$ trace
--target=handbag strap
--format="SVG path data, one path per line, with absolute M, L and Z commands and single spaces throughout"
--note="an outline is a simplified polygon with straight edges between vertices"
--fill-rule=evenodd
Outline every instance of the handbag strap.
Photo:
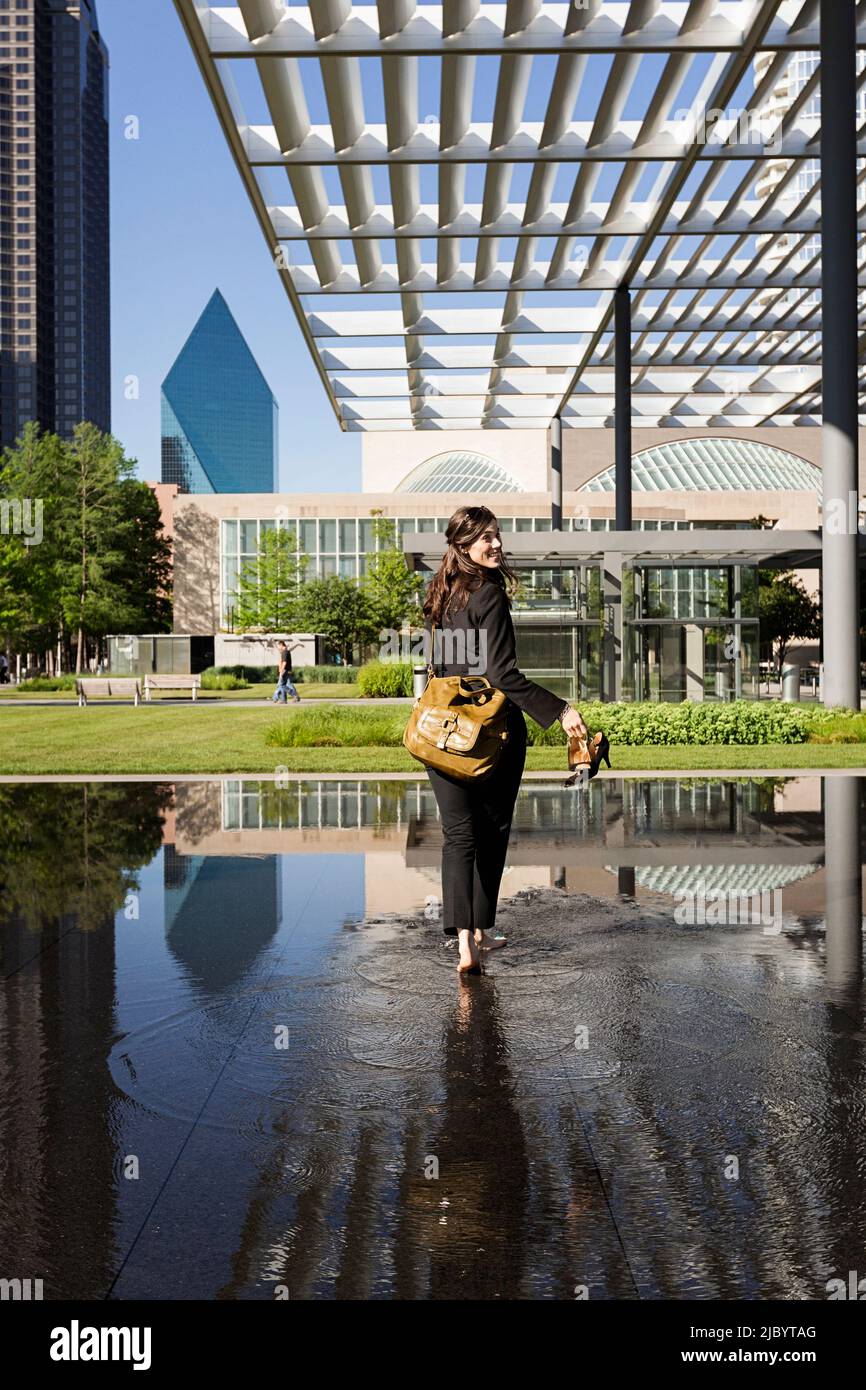
M 436 674 L 434 659 L 435 653 L 435 635 L 436 625 L 435 621 L 431 618 L 431 641 L 430 652 L 427 666 L 428 678 L 435 678 Z
M 486 676 L 459 676 L 461 693 L 470 697 L 481 696 L 487 698 L 496 692 Z M 476 689 L 472 687 L 472 682 L 476 683 Z

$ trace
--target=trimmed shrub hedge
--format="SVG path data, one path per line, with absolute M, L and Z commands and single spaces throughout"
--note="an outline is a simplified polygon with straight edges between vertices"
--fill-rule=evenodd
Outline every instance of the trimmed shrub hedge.
M 275 665 L 262 667 L 237 664 L 215 666 L 207 668 L 201 673 L 203 685 L 206 679 L 222 677 L 232 677 L 250 684 L 277 682 L 277 669 Z M 207 686 L 204 688 L 227 688 L 225 687 L 211 687 Z
M 359 667 L 328 665 L 297 668 L 292 675 L 293 683 L 352 683 L 356 680 Z M 211 667 L 202 672 L 202 676 L 233 676 L 250 684 L 267 683 L 276 683 L 278 670 L 277 665 L 255 666 L 239 664 L 226 666 Z
M 41 676 L 22 681 L 18 687 L 6 686 L 5 690 L 16 688 L 23 691 L 41 692 L 65 690 L 75 690 L 76 679 L 89 679 L 91 673 L 83 673 L 79 678 L 74 674 L 65 674 L 53 677 Z
M 249 688 L 250 682 L 242 677 L 229 673 L 222 673 L 216 674 L 208 672 L 203 672 L 201 678 L 201 685 L 203 690 L 236 690 Z
M 806 742 L 812 732 L 814 712 L 801 705 L 773 702 L 736 701 L 729 703 L 690 702 L 668 704 L 647 702 L 628 704 L 589 702 L 580 703 L 580 711 L 590 731 L 603 729 L 612 744 L 639 746 L 796 744 Z M 546 731 L 529 721 L 530 743 L 539 746 L 562 743 L 566 740 L 558 723 Z
M 371 661 L 360 668 L 358 678 L 359 695 L 363 697 L 379 697 L 412 696 L 413 668 L 411 663 Z
M 603 729 L 613 744 L 638 746 L 803 744 L 808 741 L 866 741 L 866 716 L 850 711 L 826 710 L 776 702 L 754 703 L 741 701 L 728 704 L 606 704 L 588 701 L 579 708 L 591 732 Z M 266 743 L 280 747 L 353 746 L 400 747 L 408 713 L 407 708 L 376 709 L 329 708 L 288 714 L 266 730 Z M 566 738 L 558 722 L 546 730 L 527 718 L 528 743 L 534 746 L 564 745 Z M 398 663 L 388 669 L 400 671 Z
M 855 743 L 866 742 L 866 713 L 847 709 L 821 709 L 813 710 L 810 715 L 812 731 L 810 741 L 817 744 Z
M 357 679 L 361 668 L 349 665 L 321 665 L 298 668 L 293 674 L 292 678 L 295 684 L 300 682 L 333 684 L 353 684 Z

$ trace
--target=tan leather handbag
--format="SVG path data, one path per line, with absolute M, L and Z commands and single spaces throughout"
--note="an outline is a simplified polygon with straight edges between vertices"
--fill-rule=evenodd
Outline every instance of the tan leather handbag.
M 504 693 L 493 688 L 487 678 L 462 676 L 436 677 L 432 661 L 427 663 L 428 679 L 425 689 L 415 702 L 403 736 L 403 744 L 412 755 L 428 767 L 462 781 L 477 782 L 490 775 L 497 764 L 508 739 L 506 700 Z

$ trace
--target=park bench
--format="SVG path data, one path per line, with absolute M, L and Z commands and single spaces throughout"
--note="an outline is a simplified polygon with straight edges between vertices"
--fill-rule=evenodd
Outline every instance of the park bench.
M 138 679 L 129 677 L 121 678 L 109 677 L 107 678 L 76 679 L 76 688 L 79 708 L 87 705 L 89 699 L 96 698 L 120 697 L 133 698 L 136 707 L 141 701 L 141 691 Z
M 196 700 L 198 690 L 201 688 L 201 677 L 197 675 L 163 674 L 156 675 L 148 673 L 145 677 L 145 700 L 150 702 L 152 690 L 191 691 L 192 701 Z

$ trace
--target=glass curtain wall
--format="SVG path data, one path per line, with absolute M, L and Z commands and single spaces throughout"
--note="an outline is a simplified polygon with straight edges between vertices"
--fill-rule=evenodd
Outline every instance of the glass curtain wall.
M 759 697 L 759 630 L 756 568 L 750 566 L 635 566 L 625 586 L 623 691 L 626 699 L 659 701 L 722 700 Z
M 299 551 L 309 558 L 308 578 L 324 578 L 334 575 L 360 580 L 366 573 L 367 557 L 379 549 L 375 528 L 378 521 L 388 542 L 400 544 L 406 534 L 443 532 L 447 525 L 447 517 L 416 516 L 392 518 L 359 517 L 355 518 L 260 518 L 221 521 L 221 611 L 224 628 L 232 630 L 239 575 L 243 567 L 257 559 L 262 533 L 277 526 L 284 527 L 297 537 Z M 507 550 L 507 535 L 514 532 L 551 531 L 550 518 L 511 517 L 500 519 L 500 525 Z M 530 576 L 527 582 L 528 594 L 533 595 L 537 583 L 540 599 L 550 588 L 550 579 L 540 572 L 541 578 Z M 421 573 L 429 576 L 430 572 L 422 568 Z
M 757 575 L 754 567 L 668 564 L 623 566 L 623 699 L 651 700 L 755 698 L 759 697 Z M 519 663 L 526 674 L 569 700 L 611 699 L 605 664 L 605 614 L 601 565 L 559 562 L 518 570 L 519 584 L 513 607 Z M 365 574 L 368 555 L 377 551 L 376 518 L 268 518 L 224 520 L 221 524 L 221 584 L 223 625 L 232 631 L 239 575 L 244 565 L 256 560 L 263 532 L 283 525 L 297 537 L 299 550 L 309 558 L 309 577 L 336 575 L 360 581 Z M 448 523 L 445 517 L 403 516 L 384 520 L 392 528 L 385 533 L 398 543 L 409 533 L 443 531 Z M 509 533 L 551 531 L 550 518 L 518 517 L 500 518 L 506 552 Z M 611 531 L 614 524 L 607 519 L 571 518 L 565 524 L 571 530 Z M 635 530 L 691 529 L 691 523 L 641 520 Z
M 601 698 L 604 640 L 601 570 L 599 565 L 577 565 L 560 561 L 557 565 L 519 570 L 519 584 L 513 607 L 518 661 L 525 674 L 564 698 L 574 700 Z

